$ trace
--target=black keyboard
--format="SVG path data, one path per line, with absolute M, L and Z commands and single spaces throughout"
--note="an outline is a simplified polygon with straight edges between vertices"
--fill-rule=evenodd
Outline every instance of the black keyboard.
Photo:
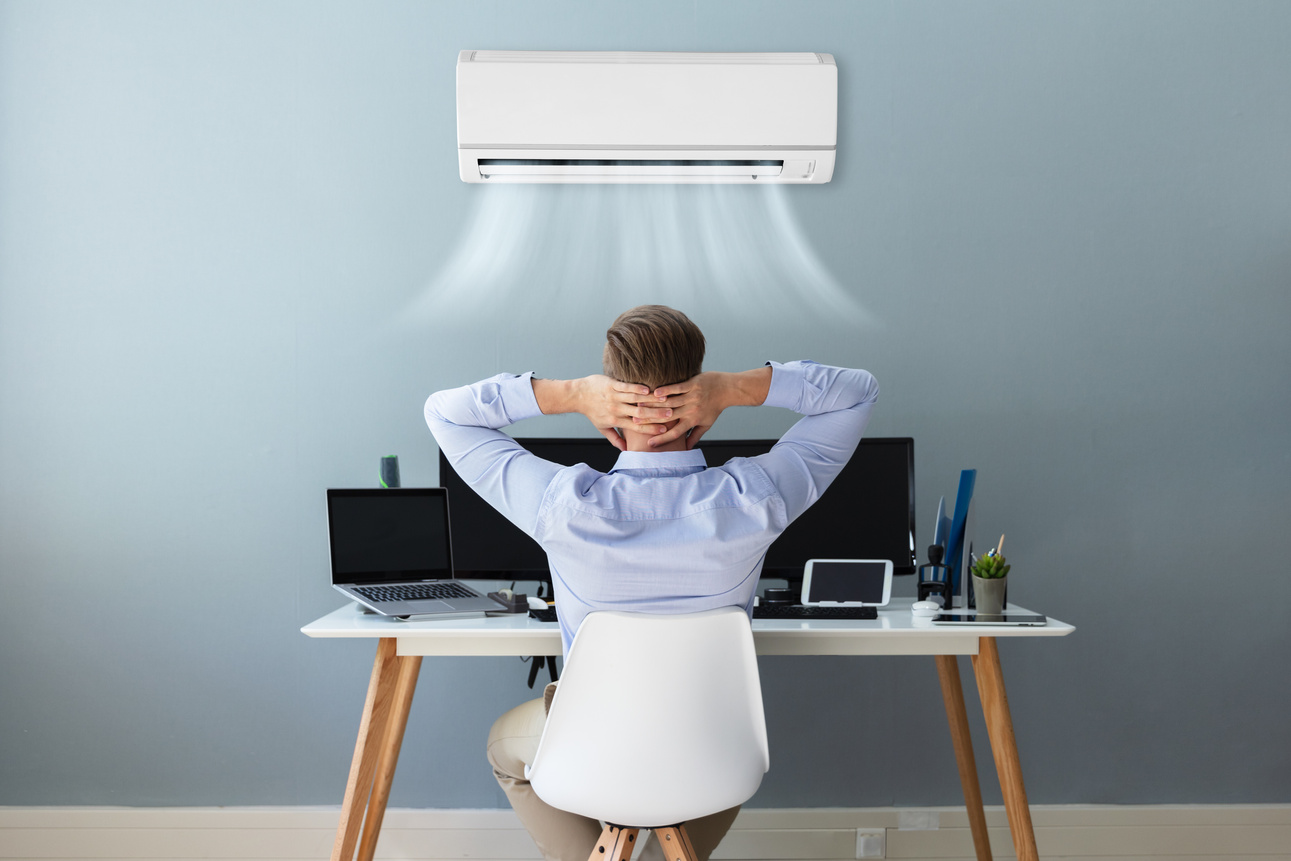
M 529 611 L 530 617 L 539 621 L 546 622 L 558 622 L 555 606 L 550 606 L 540 610 L 531 607 Z
M 760 605 L 754 608 L 754 619 L 877 619 L 877 609 L 873 607 L 828 607 L 793 605 Z M 542 622 L 558 622 L 557 615 L 554 606 L 541 610 L 530 608 L 529 613 L 530 617 Z
M 870 620 L 877 619 L 877 608 L 869 606 L 851 607 L 808 606 L 792 604 L 778 604 L 764 605 L 754 606 L 753 619 L 851 619 Z
M 460 583 L 452 582 L 399 584 L 386 586 L 377 586 L 355 587 L 354 591 L 366 599 L 374 601 L 386 601 L 467 598 L 478 597 L 475 593 Z

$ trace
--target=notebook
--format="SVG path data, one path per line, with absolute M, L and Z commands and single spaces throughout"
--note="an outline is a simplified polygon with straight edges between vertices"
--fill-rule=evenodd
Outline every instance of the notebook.
M 327 489 L 328 526 L 333 587 L 369 610 L 384 615 L 400 617 L 451 618 L 479 616 L 502 605 L 453 576 L 447 493 L 443 488 L 392 488 L 384 489 Z

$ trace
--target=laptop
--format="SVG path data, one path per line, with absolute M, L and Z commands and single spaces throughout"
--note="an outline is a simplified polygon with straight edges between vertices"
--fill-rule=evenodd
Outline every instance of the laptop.
M 328 526 L 333 587 L 370 611 L 388 616 L 427 618 L 460 618 L 481 616 L 486 611 L 501 609 L 503 605 L 453 577 L 447 492 L 444 488 L 392 488 L 384 489 L 327 489 Z

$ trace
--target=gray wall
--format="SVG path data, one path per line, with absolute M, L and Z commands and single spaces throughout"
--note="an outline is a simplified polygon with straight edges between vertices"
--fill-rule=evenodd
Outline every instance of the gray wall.
M 1291 6 L 1283 3 L 652 3 L 5 3 L 0 6 L 0 644 L 0 804 L 234 805 L 338 803 L 373 652 L 369 643 L 306 640 L 297 628 L 341 604 L 327 585 L 323 488 L 374 484 L 379 455 L 399 453 L 406 485 L 436 482 L 435 447 L 419 416 L 427 393 L 505 369 L 569 376 L 594 370 L 603 328 L 623 303 L 660 295 L 691 309 L 710 337 L 710 368 L 805 356 L 872 369 L 884 388 L 870 433 L 916 438 L 920 535 L 964 466 L 979 469 L 977 523 L 984 538 L 1007 532 L 1016 600 L 1078 625 L 1069 639 L 1001 647 L 1029 790 L 1035 803 L 1291 802 L 1286 562 L 1280 540 L 1287 509 L 1291 279 Z M 840 67 L 840 153 L 834 183 L 795 189 L 549 190 L 505 196 L 459 182 L 454 159 L 454 58 L 460 48 L 823 51 Z M 774 763 L 755 806 L 950 804 L 960 798 L 933 665 L 927 659 L 775 659 L 763 663 Z M 504 807 L 481 754 L 492 717 L 528 695 L 518 659 L 428 660 L 392 800 L 397 806 Z M 669 243 L 584 212 L 597 199 L 634 212 L 634 198 L 680 221 L 734 210 L 770 213 L 772 264 L 801 275 L 777 306 L 740 303 L 716 239 L 709 264 L 726 285 L 616 282 L 628 249 L 668 271 Z M 486 219 L 519 201 L 534 208 L 523 241 L 558 240 L 480 281 L 474 302 L 436 302 L 447 277 L 472 284 L 463 251 L 483 230 L 507 231 Z M 790 422 L 779 410 L 744 410 L 724 418 L 714 435 L 776 435 Z M 810 298 L 833 283 L 862 311 L 837 315 Z M 585 433 L 575 420 L 556 420 L 522 432 Z M 619 248 L 617 270 L 588 249 Z

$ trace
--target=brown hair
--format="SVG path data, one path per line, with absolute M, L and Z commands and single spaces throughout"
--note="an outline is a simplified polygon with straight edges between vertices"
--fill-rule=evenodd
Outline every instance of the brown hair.
M 643 305 L 631 309 L 618 316 L 607 332 L 603 360 L 604 374 L 622 382 L 646 385 L 652 389 L 686 380 L 701 372 L 706 340 L 701 331 L 684 313 L 663 305 Z

